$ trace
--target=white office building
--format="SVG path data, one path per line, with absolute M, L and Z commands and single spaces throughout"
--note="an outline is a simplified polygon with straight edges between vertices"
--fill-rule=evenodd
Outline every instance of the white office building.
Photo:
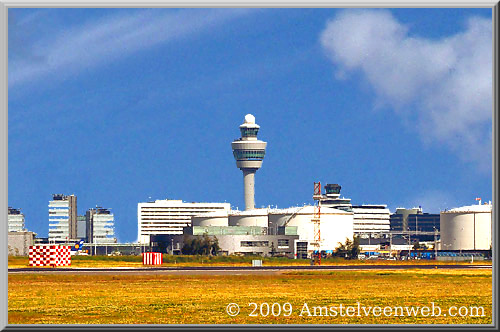
M 25 218 L 24 214 L 21 213 L 20 209 L 16 209 L 11 207 L 8 207 L 8 232 L 21 232 L 26 231 L 25 226 Z
M 183 234 L 183 228 L 191 225 L 191 216 L 209 212 L 222 211 L 229 212 L 230 208 L 230 203 L 188 203 L 181 200 L 166 200 L 157 200 L 153 202 L 138 203 L 138 242 L 145 244 L 150 244 L 150 235 L 178 235 Z
M 76 239 L 77 216 L 76 213 L 76 196 L 73 195 L 67 196 L 60 194 L 53 194 L 53 200 L 49 202 L 49 241 L 61 242 L 65 242 Z
M 355 235 L 386 232 L 390 232 L 390 211 L 387 207 L 387 205 L 367 204 L 359 205 L 352 205 L 350 198 L 340 197 L 341 186 L 337 184 L 328 184 L 324 187 L 326 192 L 327 193 L 320 198 L 322 206 L 333 208 L 346 211 L 353 213 L 353 230 Z
M 387 205 L 360 205 L 358 206 L 352 206 L 352 212 L 354 213 L 353 220 L 354 234 L 366 234 L 373 233 L 390 232 L 390 211 L 387 207 Z
M 98 244 L 115 243 L 117 242 L 115 235 L 114 228 L 114 216 L 109 209 L 99 207 L 94 208 L 90 209 L 86 212 L 86 221 L 87 227 L 86 232 L 87 238 L 87 242 L 92 243 Z

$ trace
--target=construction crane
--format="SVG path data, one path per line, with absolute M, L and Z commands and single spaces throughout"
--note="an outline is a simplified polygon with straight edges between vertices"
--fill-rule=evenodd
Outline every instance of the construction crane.
M 320 228 L 321 220 L 321 201 L 322 197 L 321 190 L 321 182 L 314 182 L 314 188 L 313 199 L 318 202 L 314 206 L 313 218 L 311 220 L 314 226 L 314 239 L 311 245 L 313 248 L 312 259 L 313 265 L 321 265 L 321 232 Z

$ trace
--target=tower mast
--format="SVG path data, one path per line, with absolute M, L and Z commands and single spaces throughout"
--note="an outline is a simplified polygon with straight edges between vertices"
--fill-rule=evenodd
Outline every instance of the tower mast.
M 311 220 L 314 226 L 314 242 L 310 244 L 314 247 L 312 257 L 314 264 L 321 265 L 321 231 L 320 227 L 321 221 L 321 201 L 323 197 L 321 193 L 321 182 L 314 182 L 314 188 L 313 199 L 317 201 L 317 204 L 315 204 L 314 209 L 313 217 Z

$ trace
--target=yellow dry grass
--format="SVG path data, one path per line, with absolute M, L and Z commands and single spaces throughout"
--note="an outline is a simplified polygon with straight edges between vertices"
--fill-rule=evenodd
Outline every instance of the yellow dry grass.
M 425 270 L 379 271 L 288 272 L 280 274 L 246 275 L 179 275 L 158 274 L 142 275 L 119 274 L 115 275 L 73 274 L 8 274 L 8 324 L 277 324 L 491 324 L 492 286 L 492 275 L 490 270 Z M 445 311 L 452 306 L 484 306 L 485 317 L 382 317 L 366 316 L 354 317 L 298 316 L 305 302 L 309 307 L 320 306 L 356 305 L 357 301 L 363 306 L 426 306 L 433 302 Z M 250 303 L 290 303 L 294 309 L 290 316 L 250 317 Z M 228 303 L 238 303 L 241 308 L 240 315 L 231 318 L 225 310 Z
M 177 256 L 164 255 L 164 262 L 162 266 L 236 266 L 251 266 L 251 257 L 227 257 L 221 256 L 215 257 L 191 256 Z M 72 258 L 71 267 L 88 267 L 92 268 L 115 267 L 143 267 L 141 257 L 125 256 L 117 256 L 113 257 L 103 256 L 80 256 Z M 346 260 L 337 258 L 335 259 L 323 259 L 321 265 L 329 266 L 334 265 L 376 265 L 380 264 L 389 265 L 446 265 L 450 264 L 454 265 L 459 264 L 469 265 L 472 262 L 460 262 L 425 260 L 397 261 L 387 260 Z M 282 258 L 259 257 L 254 259 L 263 259 L 263 266 L 281 266 L 285 265 L 302 266 L 306 266 L 310 265 L 310 261 L 306 259 L 301 260 Z M 20 257 L 8 256 L 8 268 L 19 268 L 28 267 L 29 262 L 28 257 Z M 473 265 L 491 265 L 491 261 L 474 261 Z

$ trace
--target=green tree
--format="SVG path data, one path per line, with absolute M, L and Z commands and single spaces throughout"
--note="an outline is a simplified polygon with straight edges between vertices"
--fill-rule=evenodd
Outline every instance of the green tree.
M 424 250 L 428 249 L 426 245 L 425 244 L 421 244 L 418 239 L 414 242 L 413 249 L 414 250 Z
M 359 254 L 360 254 L 359 239 L 359 237 L 358 236 L 354 236 L 353 240 L 349 249 L 349 259 L 357 259 Z
M 197 236 L 191 238 L 185 237 L 184 240 L 184 244 L 181 250 L 183 254 L 188 255 L 216 255 L 220 249 L 218 240 L 215 236 L 213 240 L 205 232 L 201 237 Z
M 200 248 L 198 253 L 201 255 L 209 255 L 209 254 L 211 251 L 211 243 L 210 238 L 209 238 L 207 233 L 204 233 L 200 242 Z
M 201 251 L 201 242 L 196 236 L 192 241 L 192 255 L 199 255 Z
M 271 257 L 274 257 L 276 253 L 276 248 L 275 250 L 274 242 L 272 242 L 270 250 L 270 253 Z
M 187 255 L 192 255 L 193 248 L 192 243 L 193 245 L 193 240 L 185 236 L 183 242 L 183 246 L 181 250 L 182 254 Z
M 342 257 L 346 259 L 357 259 L 358 256 L 360 251 L 359 244 L 359 237 L 355 236 L 352 241 L 348 238 L 347 237 L 345 243 L 343 243 L 339 242 L 339 246 L 335 249 L 334 256 L 338 257 Z
M 216 256 L 220 250 L 220 248 L 218 240 L 216 236 L 213 237 L 215 238 L 211 241 L 210 250 L 210 254 Z

